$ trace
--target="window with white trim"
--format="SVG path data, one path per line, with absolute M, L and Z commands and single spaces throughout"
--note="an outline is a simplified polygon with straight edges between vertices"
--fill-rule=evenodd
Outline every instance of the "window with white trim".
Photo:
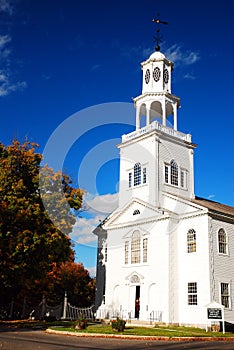
M 186 186 L 185 179 L 186 181 L 186 174 L 185 170 L 181 169 L 180 172 L 180 186 L 183 188 L 187 187 Z
M 189 229 L 187 233 L 187 253 L 191 253 L 196 252 L 196 233 L 194 229 Z
M 147 180 L 146 175 L 146 169 L 144 166 L 142 173 L 143 171 L 143 184 L 147 183 L 146 182 L 146 178 Z
M 222 227 L 218 232 L 218 250 L 220 254 L 227 254 L 227 236 L 225 231 Z
M 130 188 L 134 186 L 137 186 L 148 183 L 147 182 L 147 169 L 146 167 L 142 167 L 140 163 L 136 163 L 134 166 L 133 170 L 128 173 L 128 187 Z
M 145 238 L 143 240 L 143 263 L 146 263 L 147 262 L 147 258 L 148 244 L 148 240 L 149 239 Z
M 129 183 L 129 188 L 133 187 L 132 186 L 132 174 L 130 171 L 129 176 L 129 181 L 128 179 Z
M 138 163 L 134 165 L 134 186 L 140 185 L 141 183 L 141 167 L 140 163 Z
M 169 166 L 167 165 L 165 165 L 165 175 L 164 173 L 165 177 L 165 182 L 168 183 L 169 181 Z
M 129 239 L 125 241 L 124 256 L 124 260 L 125 264 L 128 264 L 147 263 L 148 257 L 148 238 L 144 237 L 142 238 L 139 230 L 135 230 L 132 234 L 130 241 Z
M 171 170 L 171 184 L 173 185 L 178 186 L 178 166 L 177 164 L 173 159 L 170 164 Z
M 188 305 L 197 305 L 197 282 L 189 282 L 188 285 Z
M 176 160 L 170 160 L 172 161 L 168 164 L 165 164 L 164 167 L 164 181 L 167 185 L 168 184 L 185 189 L 187 188 L 187 173 L 186 169 L 180 168 L 175 161 Z
M 230 308 L 230 287 L 229 283 L 220 283 L 220 290 L 221 300 L 221 304 L 226 308 Z
M 125 244 L 125 264 L 128 264 L 129 260 L 129 241 L 126 241 Z
M 139 231 L 134 231 L 132 235 L 131 248 L 131 264 L 140 263 L 141 255 L 141 242 L 140 235 Z

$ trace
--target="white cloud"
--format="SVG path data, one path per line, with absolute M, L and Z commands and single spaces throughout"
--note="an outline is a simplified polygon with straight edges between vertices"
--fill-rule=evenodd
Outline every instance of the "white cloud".
M 83 217 L 77 219 L 77 221 L 70 236 L 72 240 L 79 244 L 92 245 L 96 242 L 97 238 L 93 233 L 93 231 L 107 216 L 110 213 L 117 208 L 118 204 L 118 194 L 117 193 L 113 194 L 100 195 L 94 196 L 90 194 L 86 194 L 84 198 L 85 204 L 85 209 L 83 213 Z
M 112 194 L 98 195 L 94 196 L 88 193 L 84 196 L 84 200 L 85 204 L 89 211 L 97 213 L 106 214 L 106 215 L 112 212 L 117 208 L 118 204 L 118 193 Z
M 10 15 L 12 15 L 13 11 L 13 7 L 10 0 L 0 0 L 0 12 L 4 12 Z
M 0 35 L 0 50 L 2 50 L 6 44 L 10 42 L 11 41 L 11 37 L 8 35 Z
M 104 218 L 103 216 L 96 216 L 92 218 L 81 218 L 77 219 L 77 221 L 70 236 L 76 243 L 81 244 L 90 245 L 96 242 L 97 238 L 93 233 L 93 231 L 100 223 Z
M 185 80 L 186 79 L 195 80 L 196 78 L 193 74 L 187 73 L 184 75 Z
M 0 71 L 0 97 L 5 96 L 11 93 L 12 92 L 25 89 L 27 85 L 25 81 L 12 82 L 10 78 L 10 74 L 9 71 L 2 71 L 4 70 Z
M 25 81 L 14 81 L 14 79 L 12 79 L 12 73 L 9 67 L 10 67 L 11 62 L 10 57 L 11 51 L 7 46 L 10 41 L 11 43 L 11 37 L 8 35 L 0 35 L 0 61 L 1 65 L 0 74 L 0 97 L 5 96 L 11 93 L 12 92 L 25 89 L 27 85 Z M 1 8 L 1 0 L 0 1 L 0 10 Z
M 208 199 L 211 200 L 215 198 L 215 194 L 210 194 L 209 196 L 208 194 Z
M 89 273 L 92 278 L 96 276 L 96 266 L 94 267 L 85 267 L 89 272 Z
M 190 51 L 188 50 L 184 52 L 179 44 L 174 44 L 165 51 L 165 56 L 175 63 L 182 65 L 191 65 L 200 60 L 200 57 L 198 53 L 196 52 Z

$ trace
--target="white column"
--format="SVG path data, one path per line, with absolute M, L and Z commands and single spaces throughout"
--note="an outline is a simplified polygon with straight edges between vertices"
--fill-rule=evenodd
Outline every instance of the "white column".
M 139 104 L 136 108 L 136 130 L 139 130 L 140 128 L 140 108 Z
M 150 123 L 150 106 L 152 105 L 146 104 L 146 125 L 148 126 Z
M 164 99 L 162 102 L 162 123 L 165 127 L 166 125 L 166 102 Z
M 177 105 L 175 102 L 173 105 L 173 112 L 174 126 L 174 130 L 177 130 Z

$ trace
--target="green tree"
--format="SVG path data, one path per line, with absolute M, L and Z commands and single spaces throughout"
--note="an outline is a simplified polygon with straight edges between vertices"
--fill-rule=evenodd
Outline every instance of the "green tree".
M 82 206 L 82 190 L 71 187 L 72 182 L 68 176 L 53 171 L 47 167 L 41 168 L 42 155 L 36 152 L 37 144 L 28 142 L 21 143 L 15 139 L 10 146 L 0 145 L 0 262 L 0 275 L 1 281 L 0 286 L 1 300 L 10 298 L 23 291 L 27 294 L 36 289 L 38 293 L 47 288 L 47 275 L 54 265 L 73 259 L 74 255 L 70 239 L 68 235 L 71 231 L 76 218 L 72 215 L 70 207 L 76 210 Z M 42 184 L 48 182 L 55 187 L 61 186 L 60 196 L 54 191 L 46 191 L 46 187 L 39 186 L 39 175 L 41 171 L 42 175 Z M 49 198 L 51 211 L 60 214 L 51 219 L 44 207 L 43 194 Z M 65 202 L 70 204 L 64 206 Z M 58 185 L 59 180 L 62 184 Z

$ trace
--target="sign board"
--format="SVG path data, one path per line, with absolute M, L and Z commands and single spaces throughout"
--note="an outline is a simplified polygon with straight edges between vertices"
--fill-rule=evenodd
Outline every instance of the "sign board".
M 207 316 L 206 331 L 208 331 L 208 324 L 212 325 L 212 321 L 215 322 L 222 322 L 223 329 L 223 333 L 225 333 L 225 329 L 224 312 L 224 306 L 221 304 L 214 301 L 205 306 L 206 308 Z
M 220 308 L 207 308 L 207 315 L 208 319 L 222 320 L 222 309 Z

